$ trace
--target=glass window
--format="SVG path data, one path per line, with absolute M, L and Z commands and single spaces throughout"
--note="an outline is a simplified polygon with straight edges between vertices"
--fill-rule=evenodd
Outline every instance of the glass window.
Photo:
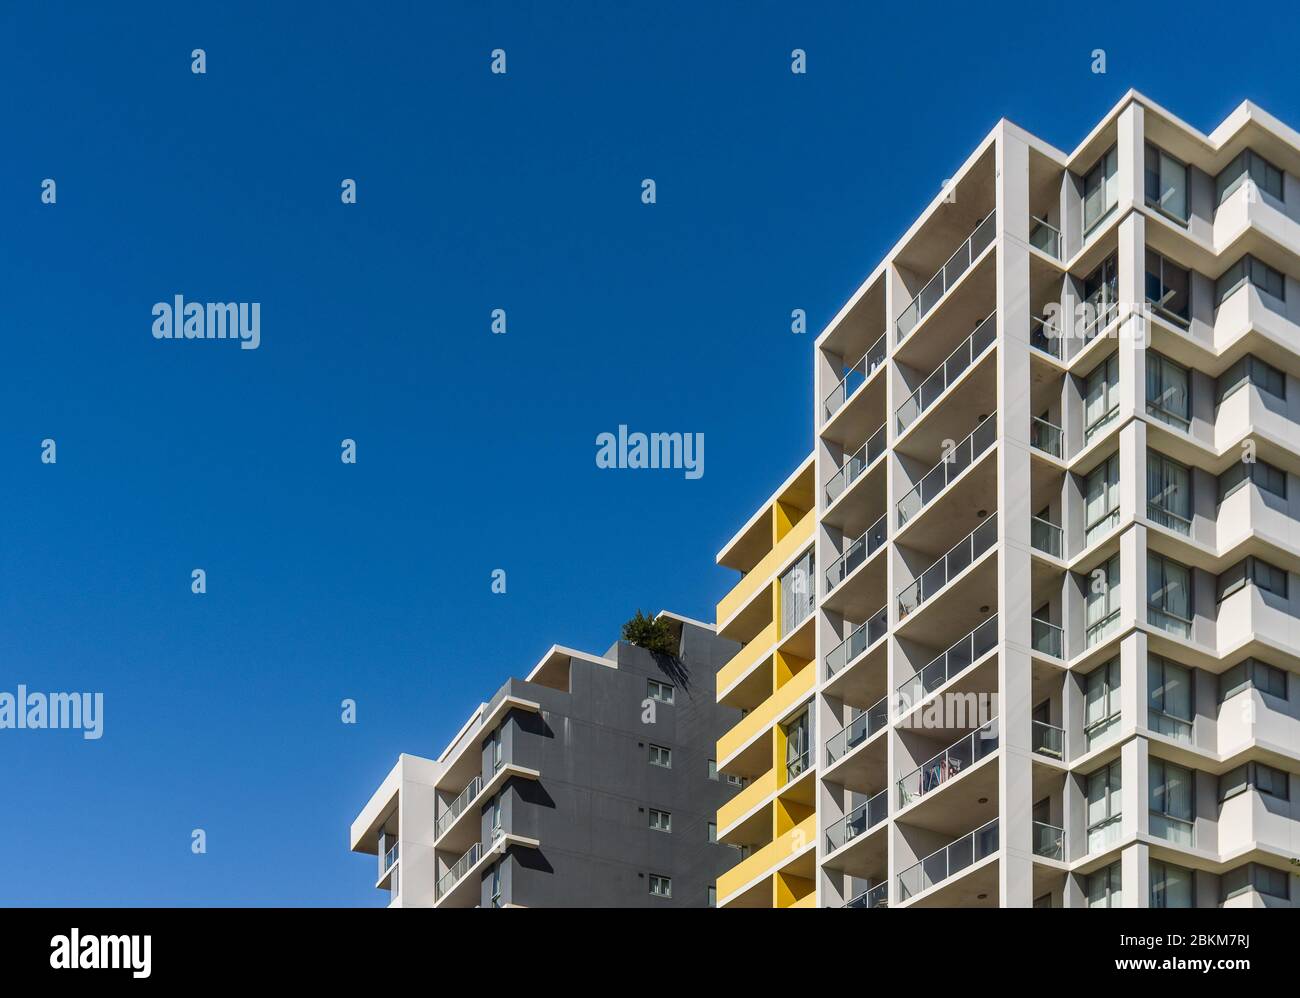
M 652 744 L 649 747 L 649 762 L 653 765 L 660 766 L 664 768 L 672 768 L 672 753 L 670 748 Z
M 1147 411 L 1158 419 L 1184 430 L 1190 426 L 1190 382 L 1187 369 L 1154 351 L 1148 350 L 1146 356 L 1146 379 Z
M 708 759 L 708 778 L 716 782 L 719 778 L 716 760 L 712 759 Z
M 651 679 L 648 682 L 648 697 L 653 700 L 667 704 L 672 704 L 674 701 L 674 686 Z
M 1259 893 L 1283 899 L 1289 899 L 1289 891 L 1290 877 L 1287 872 L 1256 864 L 1252 864 L 1254 875 L 1253 880 L 1255 888 Z
M 671 812 L 660 810 L 651 808 L 649 811 L 649 828 L 664 832 L 671 832 Z
M 1119 522 L 1119 458 L 1117 453 L 1109 458 L 1087 476 L 1085 483 L 1085 545 L 1090 545 L 1105 534 Z
M 1117 658 L 1087 674 L 1085 681 L 1085 732 L 1089 751 L 1099 743 L 1103 735 L 1117 726 L 1121 715 L 1120 688 L 1120 664 Z
M 1115 862 L 1108 867 L 1088 876 L 1086 880 L 1087 907 L 1122 907 L 1121 874 L 1121 862 Z
M 491 835 L 494 840 L 502 834 L 502 794 L 498 794 L 491 800 L 490 811 L 490 825 Z
M 1149 726 L 1153 731 L 1184 741 L 1191 741 L 1193 726 L 1193 673 L 1187 668 L 1158 656 L 1148 654 Z
M 1099 430 L 1112 420 L 1118 411 L 1119 403 L 1118 385 L 1119 379 L 1119 363 L 1117 354 L 1112 354 L 1108 359 L 1097 366 L 1086 378 L 1084 407 L 1084 443 L 1088 443 Z
M 708 886 L 708 896 L 707 905 L 711 908 L 716 908 L 717 904 L 716 886 L 712 884 Z
M 1160 759 L 1150 759 L 1149 764 L 1149 830 L 1152 835 L 1180 845 L 1189 845 L 1193 843 L 1194 820 L 1193 792 L 1193 773 L 1188 769 Z
M 1084 177 L 1083 190 L 1083 227 L 1085 235 L 1117 204 L 1117 150 L 1113 146 Z
M 1269 795 L 1282 800 L 1289 800 L 1289 776 L 1286 772 L 1261 763 L 1252 763 L 1253 784 L 1259 793 Z
M 1191 633 L 1191 578 L 1189 568 L 1148 551 L 1147 560 L 1148 603 L 1148 622 L 1165 630 L 1183 637 L 1189 637 Z
M 1286 399 L 1286 376 L 1282 371 L 1248 353 L 1222 373 L 1216 381 L 1216 404 L 1221 404 L 1223 399 L 1239 388 L 1249 384 L 1280 399 Z
M 1190 272 L 1148 248 L 1146 252 L 1146 298 L 1159 315 L 1175 320 L 1179 325 L 1186 325 L 1190 320 Z
M 792 780 L 803 773 L 809 766 L 810 758 L 809 714 L 805 710 L 795 720 L 784 726 L 787 752 L 787 779 Z
M 1118 841 L 1122 811 L 1121 790 L 1121 766 L 1118 760 L 1089 775 L 1087 779 L 1087 807 L 1088 849 L 1090 853 L 1104 849 Z
M 1244 256 L 1220 276 L 1216 282 L 1215 291 L 1215 302 L 1216 308 L 1235 291 L 1249 283 L 1261 291 L 1280 301 L 1285 302 L 1285 278 L 1283 274 L 1249 254 Z
M 1148 518 L 1160 525 L 1183 534 L 1190 534 L 1191 522 L 1191 505 L 1190 474 L 1188 468 L 1154 451 L 1147 451 L 1147 486 Z
M 1219 476 L 1218 483 L 1219 502 L 1221 503 L 1230 495 L 1248 483 L 1254 483 L 1258 488 L 1283 498 L 1287 495 L 1287 477 L 1284 471 L 1266 462 L 1257 459 L 1252 462 L 1240 461 L 1231 465 Z
M 649 893 L 655 896 L 667 898 L 671 898 L 672 894 L 672 883 L 671 878 L 663 876 L 651 874 L 648 878 L 649 884 Z
M 1249 776 L 1249 764 L 1243 764 L 1219 776 L 1219 801 L 1222 802 L 1248 790 L 1250 785 Z
M 1186 221 L 1188 217 L 1188 167 L 1156 147 L 1148 143 L 1145 150 L 1145 192 L 1147 204 L 1182 221 Z
M 1150 884 L 1150 908 L 1193 908 L 1193 876 L 1192 871 L 1160 861 L 1151 861 L 1149 866 Z
M 781 612 L 781 637 L 791 633 L 811 614 L 814 607 L 814 591 L 813 587 L 814 569 L 814 556 L 811 550 L 802 557 L 781 577 L 780 584 Z
M 713 822 L 708 822 L 707 827 L 708 843 L 717 843 L 717 825 Z
M 1249 178 L 1253 181 L 1257 189 L 1280 201 L 1284 201 L 1283 172 L 1251 150 L 1246 149 L 1216 177 L 1216 191 L 1217 203 L 1221 204 Z
M 1120 560 L 1117 554 L 1104 565 L 1085 577 L 1085 621 L 1087 626 L 1085 645 L 1089 647 L 1105 638 L 1118 618 L 1120 603 L 1119 576 Z
M 1252 584 L 1261 589 L 1286 599 L 1288 591 L 1288 572 L 1253 556 L 1249 556 L 1231 568 L 1219 575 L 1217 585 L 1217 599 L 1221 601 L 1246 586 Z
M 1288 700 L 1287 672 L 1259 660 L 1250 658 L 1229 669 L 1220 676 L 1219 687 L 1219 698 L 1221 702 L 1243 690 L 1253 688 L 1283 700 Z
M 1085 278 L 1083 285 L 1084 300 L 1081 304 L 1082 339 L 1086 342 L 1108 325 L 1118 312 L 1118 268 L 1117 257 L 1111 256 L 1105 260 Z
M 490 906 L 493 908 L 501 908 L 502 895 L 501 894 L 501 863 L 497 863 L 492 868 L 491 874 L 490 895 Z
M 491 735 L 488 740 L 489 746 L 489 757 L 493 772 L 499 770 L 503 763 L 503 733 L 501 728 L 497 728 Z

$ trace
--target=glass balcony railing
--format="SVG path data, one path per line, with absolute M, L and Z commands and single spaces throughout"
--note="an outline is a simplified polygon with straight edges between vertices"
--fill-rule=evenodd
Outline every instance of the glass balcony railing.
M 1148 623 L 1155 627 L 1182 638 L 1191 638 L 1193 625 L 1191 620 L 1171 613 L 1164 609 L 1156 606 L 1148 605 L 1147 612 Z
M 1059 459 L 1062 455 L 1062 444 L 1063 434 L 1061 428 L 1041 418 L 1035 417 L 1031 420 L 1030 437 L 1030 443 L 1032 447 Z
M 900 527 L 914 517 L 950 483 L 970 466 L 992 446 L 996 439 L 996 419 L 994 414 L 987 417 L 942 460 L 926 473 L 910 491 L 899 500 L 896 507 Z
M 849 723 L 843 728 L 828 738 L 826 744 L 826 757 L 828 766 L 844 756 L 850 751 L 866 741 L 887 725 L 889 717 L 889 698 L 886 694 L 870 707 L 853 715 Z
M 983 826 L 931 854 L 898 875 L 899 900 L 905 900 L 945 881 L 977 862 L 996 852 L 999 846 L 999 819 L 995 818 Z
M 888 629 L 887 607 L 883 607 L 866 621 L 856 626 L 846 639 L 826 655 L 827 678 L 832 677 L 860 655 L 868 648 L 884 637 Z
M 836 588 L 842 581 L 881 547 L 886 541 L 888 528 L 887 515 L 882 515 L 878 520 L 848 546 L 843 555 L 830 565 L 825 574 L 827 594 Z
M 1030 345 L 1036 349 L 1056 358 L 1060 359 L 1062 355 L 1062 340 L 1058 323 L 1050 322 L 1039 317 L 1033 316 L 1030 321 Z
M 469 803 L 478 795 L 482 788 L 482 782 L 481 777 L 475 776 L 441 816 L 437 819 L 435 827 L 435 837 L 440 838 L 463 812 Z
M 1063 762 L 1064 752 L 1064 729 L 1045 722 L 1033 720 L 1031 731 L 1031 752 Z
M 1148 502 L 1148 519 L 1162 526 L 1184 535 L 1190 535 L 1192 524 L 1191 520 L 1154 502 Z
M 787 760 L 786 769 L 787 778 L 786 783 L 791 782 L 808 770 L 811 762 L 810 750 L 806 750 L 793 758 Z
M 936 305 L 970 267 L 973 262 L 994 240 L 996 233 L 996 210 L 987 215 L 943 266 L 926 284 L 896 319 L 896 328 L 900 343 L 912 330 Z
M 826 487 L 826 504 L 829 505 L 853 484 L 865 469 L 874 463 L 885 452 L 886 436 L 886 428 L 883 424 L 854 454 L 847 459 L 839 471 L 831 478 Z
M 387 872 L 399 860 L 400 848 L 400 842 L 397 842 L 385 853 L 383 861 L 382 872 Z
M 1064 829 L 1047 823 L 1034 821 L 1032 826 L 1033 846 L 1033 851 L 1035 855 L 1059 861 L 1065 861 L 1065 836 Z
M 1116 608 L 1100 619 L 1087 626 L 1085 633 L 1085 647 L 1090 647 L 1102 641 L 1117 629 L 1120 616 L 1120 608 Z
M 995 717 L 976 730 L 963 737 L 940 753 L 898 780 L 899 807 L 905 807 L 948 782 L 965 771 L 997 749 L 999 742 L 997 722 Z
M 828 420 L 842 407 L 886 360 L 886 346 L 884 333 L 879 338 L 858 361 L 848 367 L 842 379 L 825 399 L 824 420 Z
M 997 514 L 994 513 L 898 593 L 899 617 L 905 617 L 916 610 L 983 554 L 995 545 L 997 538 Z
M 1061 232 L 1046 221 L 1036 216 L 1031 216 L 1029 238 L 1030 245 L 1058 260 L 1062 259 L 1062 239 Z
M 996 646 L 998 638 L 998 616 L 994 614 L 925 666 L 912 677 L 898 686 L 899 713 L 918 704 L 935 691 L 969 667 Z
M 1031 618 L 1031 645 L 1034 651 L 1058 658 L 1063 658 L 1063 632 L 1062 628 L 1046 620 L 1038 618 Z
M 1120 840 L 1122 832 L 1122 814 L 1113 814 L 1089 825 L 1087 830 L 1089 854 L 1108 849 L 1117 844 Z
M 859 894 L 844 905 L 845 908 L 888 908 L 888 881 L 885 881 Z
M 455 886 L 459 881 L 480 858 L 482 853 L 482 846 L 476 841 L 443 876 L 439 878 L 435 886 L 435 900 L 439 899 Z
M 1195 844 L 1195 823 L 1186 819 L 1152 810 L 1149 815 L 1149 830 L 1151 835 L 1175 845 L 1191 847 Z
M 1063 529 L 1047 520 L 1035 516 L 1031 520 L 1031 547 L 1057 558 L 1062 557 L 1063 539 Z
M 1148 726 L 1154 731 L 1176 740 L 1191 743 L 1193 736 L 1193 725 L 1192 721 L 1165 712 L 1153 706 L 1149 706 L 1148 713 Z
M 1117 289 L 1108 285 L 1104 285 L 1081 302 L 1082 312 L 1080 330 L 1080 337 L 1083 342 L 1088 342 L 1109 325 L 1118 315 Z
M 909 398 L 896 409 L 896 418 L 900 434 L 919 418 L 963 372 L 972 367 L 974 363 L 996 340 L 996 312 L 983 320 L 970 335 L 932 372 L 927 376 Z
M 834 851 L 884 821 L 888 813 L 888 798 L 887 791 L 881 791 L 867 801 L 852 810 L 827 830 L 827 852 Z

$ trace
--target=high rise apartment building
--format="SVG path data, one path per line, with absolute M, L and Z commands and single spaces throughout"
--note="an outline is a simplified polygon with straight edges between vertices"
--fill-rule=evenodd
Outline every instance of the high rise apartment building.
M 706 907 L 714 903 L 715 882 L 736 851 L 716 841 L 714 815 L 739 788 L 716 770 L 712 753 L 718 732 L 734 724 L 738 713 L 716 702 L 713 680 L 721 665 L 735 654 L 735 645 L 716 638 L 711 627 L 664 612 L 679 649 L 676 657 L 655 654 L 621 641 L 599 656 L 554 645 L 524 680 L 511 679 L 477 709 L 436 760 L 403 754 L 351 826 L 351 850 L 377 856 L 377 888 L 388 891 L 389 907 Z
M 742 577 L 716 607 L 717 634 L 742 646 L 717 674 L 718 703 L 746 713 L 717 740 L 717 766 L 746 785 L 717 811 L 718 838 L 740 849 L 716 886 L 719 907 L 1088 906 L 1293 906 L 1300 892 L 1300 358 L 1300 134 L 1247 103 L 1207 136 L 1131 91 L 1072 152 L 1062 152 L 1004 120 L 986 137 L 816 341 L 814 450 L 717 556 Z

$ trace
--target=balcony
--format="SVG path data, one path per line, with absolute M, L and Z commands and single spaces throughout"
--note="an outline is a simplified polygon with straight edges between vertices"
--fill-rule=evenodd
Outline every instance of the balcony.
M 1150 521 L 1175 532 L 1186 536 L 1190 536 L 1192 524 L 1191 520 L 1164 507 L 1154 502 L 1148 502 L 1147 516 Z
M 447 830 L 464 811 L 470 802 L 478 795 L 482 788 L 482 778 L 476 775 L 448 807 L 446 811 L 437 819 L 435 826 L 435 839 L 439 839 L 445 834 Z
M 927 794 L 939 789 L 949 781 L 962 774 L 997 749 L 999 745 L 997 724 L 994 718 L 950 746 L 897 781 L 899 808 L 906 807 Z
M 1034 821 L 1032 825 L 1033 853 L 1037 856 L 1058 861 L 1064 862 L 1066 857 L 1065 850 L 1065 834 L 1063 828 L 1055 826 L 1042 822 Z
M 897 687 L 901 711 L 914 707 L 996 647 L 998 639 L 998 615 L 994 614 L 924 667 L 915 675 Z
M 843 907 L 848 908 L 888 908 L 888 881 L 885 881 L 859 894 L 846 903 Z
M 847 638 L 825 656 L 828 680 L 886 635 L 888 628 L 888 607 L 883 607 L 866 621 L 856 626 Z
M 1063 529 L 1047 520 L 1034 516 L 1031 520 L 1031 531 L 1030 538 L 1032 547 L 1058 559 L 1062 557 L 1063 543 Z
M 863 445 L 846 460 L 841 468 L 828 482 L 826 488 L 826 506 L 830 505 L 842 494 L 849 489 L 862 473 L 884 454 L 886 445 L 886 428 L 883 424 Z
M 888 791 L 881 791 L 865 802 L 852 810 L 827 830 L 826 849 L 828 853 L 835 851 L 854 839 L 882 823 L 888 817 Z
M 1059 761 L 1064 761 L 1064 729 L 1046 722 L 1033 720 L 1031 731 L 1031 751 L 1036 754 Z
M 806 512 L 802 517 L 737 583 L 717 605 L 715 618 L 724 636 L 743 641 L 750 639 L 771 619 L 771 578 L 813 540 L 816 517 Z M 745 627 L 740 627 L 734 619 L 743 614 Z
M 897 513 L 900 528 L 916 515 L 992 446 L 996 440 L 996 419 L 994 414 L 985 419 L 942 460 L 926 473 L 920 480 L 897 504 Z
M 828 738 L 825 746 L 827 765 L 831 765 L 859 745 L 864 743 L 887 725 L 889 718 L 889 698 L 887 694 L 870 707 L 856 713 L 845 727 Z
M 898 434 L 902 433 L 935 403 L 938 398 L 996 342 L 996 312 L 983 320 L 971 335 L 958 346 L 921 384 L 896 411 Z
M 1063 636 L 1063 629 L 1049 621 L 1038 618 L 1031 618 L 1031 646 L 1035 652 L 1057 658 L 1063 658 L 1064 645 Z
M 1031 316 L 1030 325 L 1030 345 L 1035 349 L 1059 360 L 1062 358 L 1062 339 L 1058 325 L 1036 316 Z
M 1117 290 L 1107 285 L 1103 285 L 1081 303 L 1083 314 L 1080 329 L 1080 337 L 1083 343 L 1089 342 L 1118 317 Z
M 816 843 L 816 814 L 811 814 L 800 823 L 766 844 L 717 878 L 717 895 L 720 907 L 727 906 L 740 895 L 749 891 L 757 881 L 781 869 Z M 763 899 L 763 906 L 771 905 L 770 881 L 769 890 Z M 807 873 L 810 879 L 814 871 L 815 863 L 809 861 Z
M 1061 459 L 1063 455 L 1063 432 L 1061 428 L 1041 418 L 1035 417 L 1031 419 L 1030 436 L 1030 446 L 1055 458 Z
M 976 227 L 972 233 L 899 315 L 896 321 L 896 329 L 899 342 L 906 338 L 916 326 L 941 300 L 986 248 L 993 243 L 996 233 L 996 210 L 985 217 Z
M 994 513 L 925 570 L 911 583 L 900 590 L 897 596 L 900 620 L 914 612 L 978 559 L 983 554 L 995 546 L 997 539 L 997 514 Z
M 1036 216 L 1031 216 L 1029 236 L 1030 245 L 1056 260 L 1061 260 L 1063 256 L 1063 245 L 1061 232 L 1046 221 Z
M 476 842 L 468 849 L 446 873 L 437 880 L 435 891 L 435 902 L 441 899 L 450 892 L 483 855 L 483 850 L 481 844 Z
M 825 573 L 826 590 L 829 595 L 844 579 L 869 558 L 887 541 L 888 528 L 887 515 L 884 515 L 849 545 L 842 556 L 832 563 Z
M 886 345 L 884 333 L 857 362 L 847 368 L 845 375 L 825 399 L 823 421 L 829 420 L 842 407 L 886 360 Z
M 815 686 L 815 670 L 810 664 L 797 672 L 760 705 L 741 718 L 734 727 L 719 738 L 717 744 L 718 767 L 725 770 L 732 759 L 775 723 L 785 717 L 809 695 Z M 764 769 L 772 763 L 769 749 Z
M 999 830 L 997 818 L 929 855 L 898 875 L 899 900 L 905 901 L 950 879 L 974 864 L 996 853 L 999 847 Z

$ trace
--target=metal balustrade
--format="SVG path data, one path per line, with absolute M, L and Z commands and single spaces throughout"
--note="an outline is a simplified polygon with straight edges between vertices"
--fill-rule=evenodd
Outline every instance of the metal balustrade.
M 955 577 L 997 543 L 997 514 L 994 513 L 925 570 L 911 583 L 900 590 L 897 595 L 900 618 L 907 616 L 942 589 Z
M 900 434 L 916 421 L 944 392 L 964 372 L 970 368 L 996 340 L 996 312 L 986 317 L 966 339 L 932 372 L 925 378 L 917 389 L 896 410 L 898 430 Z
M 828 594 L 859 566 L 874 554 L 887 540 L 888 522 L 887 514 L 882 516 L 851 543 L 840 558 L 836 559 L 825 572 L 826 590 Z
M 827 675 L 828 679 L 841 670 L 884 636 L 888 628 L 887 606 L 873 614 L 863 623 L 856 626 L 848 637 L 826 655 Z
M 896 505 L 900 528 L 909 520 L 914 517 L 954 480 L 988 450 L 996 440 L 996 413 L 987 417 L 948 454 L 924 475 L 917 483 Z
M 824 421 L 829 420 L 857 391 L 886 360 L 886 348 L 885 335 L 882 334 L 860 359 L 846 369 L 846 373 L 824 400 Z
M 996 233 L 996 209 L 986 216 L 975 228 L 972 233 L 926 284 L 896 319 L 896 329 L 900 343 L 937 304 L 978 257 L 994 240 Z
M 997 817 L 983 826 L 959 838 L 921 860 L 898 875 L 899 899 L 906 900 L 949 879 L 975 863 L 996 852 L 999 846 L 999 824 Z
M 842 467 L 828 482 L 826 488 L 826 504 L 829 505 L 853 484 L 865 469 L 874 463 L 885 452 L 886 438 L 886 428 L 883 424 L 878 430 L 874 432 L 862 446 L 847 459 Z

